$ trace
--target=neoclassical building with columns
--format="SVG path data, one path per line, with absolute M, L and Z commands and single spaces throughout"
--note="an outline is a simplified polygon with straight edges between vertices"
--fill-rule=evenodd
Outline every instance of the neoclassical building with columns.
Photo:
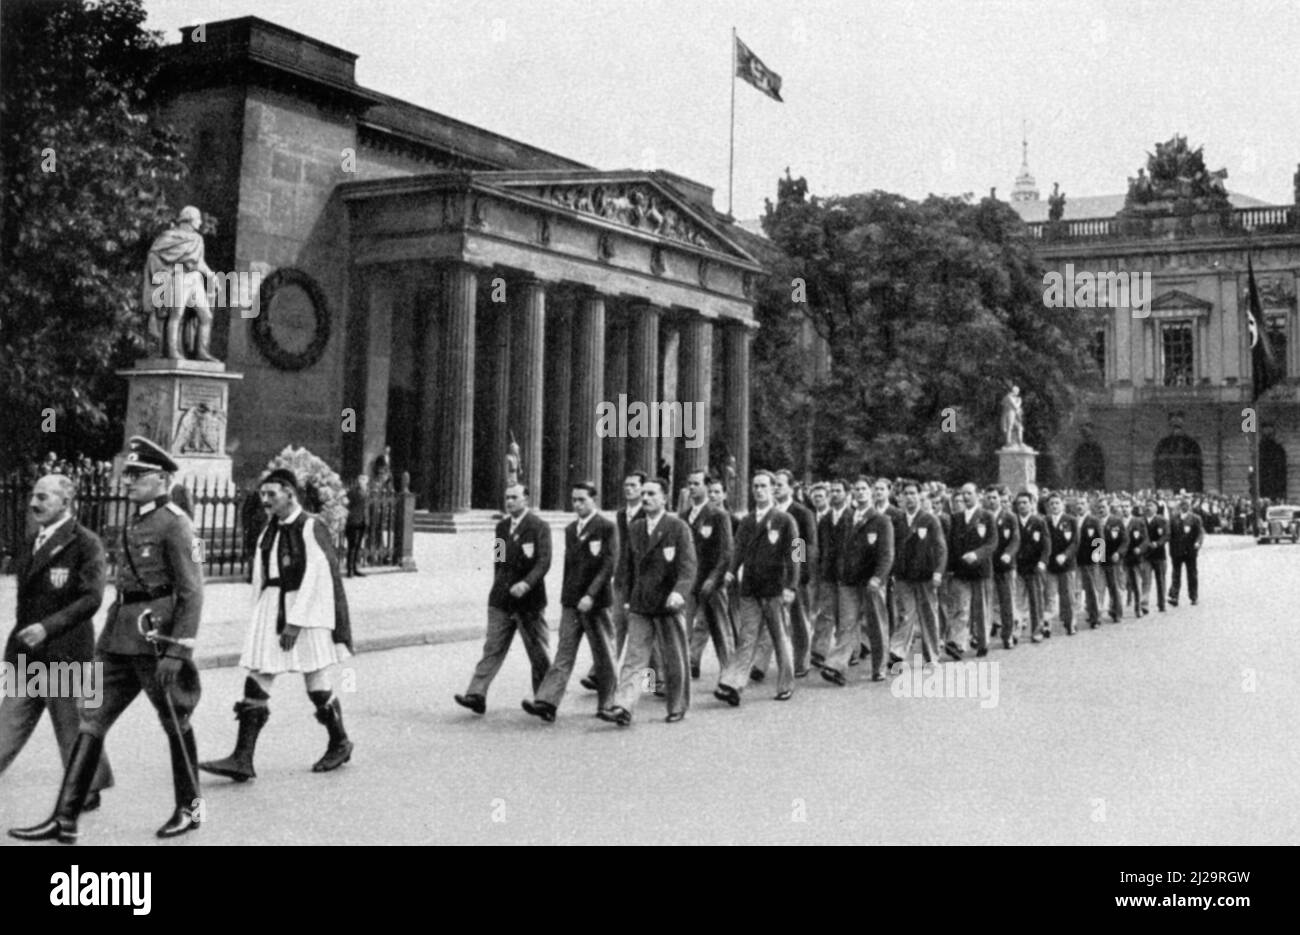
M 748 476 L 749 358 L 757 278 L 764 274 L 742 231 L 712 207 L 712 189 L 665 171 L 602 171 L 359 86 L 354 76 L 356 55 L 252 16 L 183 29 L 181 43 L 166 48 L 154 100 L 187 146 L 191 186 L 176 197 L 216 217 L 217 229 L 206 236 L 212 269 L 265 273 L 255 317 L 221 316 L 215 347 L 230 369 L 245 375 L 231 390 L 226 443 L 240 481 L 254 477 L 285 444 L 304 445 L 350 476 L 365 471 L 388 446 L 396 472 L 409 471 L 420 505 L 449 523 L 472 509 L 499 509 L 512 442 L 517 444 L 520 475 L 541 507 L 566 509 L 570 482 L 590 478 L 613 507 L 625 472 L 670 467 L 678 487 L 690 469 L 720 467 L 733 456 L 736 477 Z M 601 438 L 597 432 L 597 406 L 620 396 L 644 403 L 704 404 L 703 444 L 669 438 Z M 733 508 L 744 506 L 744 481 L 735 484 Z

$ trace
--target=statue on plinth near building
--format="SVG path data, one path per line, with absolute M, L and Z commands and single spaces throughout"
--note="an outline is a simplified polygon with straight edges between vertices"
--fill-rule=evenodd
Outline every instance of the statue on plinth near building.
M 1023 404 L 1019 387 L 1013 385 L 1008 393 L 1003 397 L 1001 405 L 1001 429 L 1004 436 L 1006 449 L 1012 449 L 1021 450 L 1026 448 L 1023 439 Z
M 522 466 L 521 461 L 521 450 L 514 437 L 512 432 L 506 456 L 506 483 L 507 487 L 519 484 Z
M 216 362 L 210 351 L 213 316 L 208 296 L 209 284 L 215 275 L 204 260 L 203 219 L 198 207 L 186 206 L 179 214 L 172 227 L 157 237 L 150 248 L 144 275 L 143 292 L 144 307 L 149 316 L 150 332 L 160 338 L 160 358 L 184 360 L 187 356 L 181 340 L 183 320 L 187 309 L 194 308 L 198 326 L 192 359 Z

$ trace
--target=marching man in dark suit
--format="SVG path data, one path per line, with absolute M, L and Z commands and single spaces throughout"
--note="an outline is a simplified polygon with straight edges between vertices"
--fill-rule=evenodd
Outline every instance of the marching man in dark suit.
M 1028 491 L 1019 491 L 1015 500 L 1018 529 L 1019 546 L 1016 556 L 1016 572 L 1014 601 L 1015 613 L 1015 632 L 1002 634 L 1004 647 L 1009 649 L 1018 644 L 1021 627 L 1028 621 L 1028 630 L 1032 639 L 1040 633 L 1043 624 L 1044 582 L 1050 554 L 1050 536 L 1046 521 L 1034 508 L 1034 499 Z
M 900 542 L 896 542 L 893 569 L 896 580 L 899 611 L 898 625 L 891 637 L 890 662 L 896 664 L 907 661 L 918 625 L 921 632 L 924 663 L 940 662 L 940 644 L 938 615 L 939 590 L 947 564 L 947 543 L 939 518 L 923 509 L 918 482 L 909 480 L 902 483 L 901 491 L 906 533 Z
M 951 518 L 948 545 L 951 599 L 950 626 L 945 650 L 954 660 L 960 660 L 967 648 L 974 648 L 979 656 L 987 655 L 991 614 L 992 556 L 997 544 L 997 531 L 992 514 L 980 507 L 976 485 L 968 482 L 960 490 L 962 506 Z
M 1105 543 L 1106 559 L 1104 570 L 1107 589 L 1109 597 L 1109 612 L 1112 622 L 1119 622 L 1122 618 L 1124 605 L 1123 593 L 1124 587 L 1124 560 L 1128 546 L 1127 518 L 1121 502 L 1116 498 L 1109 501 L 1110 514 L 1103 525 L 1103 538 Z
M 846 482 L 837 478 L 828 484 L 829 506 L 818 522 L 818 553 L 817 608 L 811 658 L 812 664 L 820 669 L 831 651 L 836 633 L 843 627 L 839 588 L 839 563 L 844 537 L 852 511 L 848 508 Z
M 1151 546 L 1146 522 L 1136 505 L 1125 502 L 1124 509 L 1131 515 L 1127 522 L 1128 547 L 1124 560 L 1124 567 L 1129 591 L 1133 601 L 1135 616 L 1140 617 L 1149 614 L 1149 595 L 1151 584 L 1151 569 L 1147 559 Z
M 860 477 L 853 484 L 854 509 L 844 533 L 839 553 L 840 627 L 835 636 L 834 646 L 821 670 L 823 677 L 834 684 L 844 687 L 850 658 L 861 642 L 864 624 L 872 662 L 871 679 L 879 682 L 885 678 L 889 624 L 887 606 L 887 584 L 894 560 L 894 535 L 892 518 L 873 505 L 870 478 Z
M 615 555 L 615 576 L 612 596 L 611 613 L 615 636 L 615 658 L 622 658 L 625 646 L 627 629 L 626 596 L 623 589 L 623 584 L 618 577 L 623 566 L 622 553 L 628 546 L 630 524 L 640 516 L 642 508 L 641 488 L 646 479 L 645 472 L 635 471 L 625 477 L 623 484 L 624 505 L 616 511 L 615 518 L 619 555 Z M 598 690 L 594 664 L 579 682 L 583 687 L 592 691 Z
M 1169 518 L 1158 514 L 1156 501 L 1152 498 L 1145 501 L 1145 514 L 1149 538 L 1151 547 L 1147 554 L 1147 560 L 1153 577 L 1158 609 L 1161 613 L 1166 611 L 1166 588 L 1167 548 L 1170 532 Z
M 774 507 L 772 498 L 773 477 L 768 471 L 758 471 L 752 481 L 755 509 L 742 520 L 738 530 L 727 583 L 738 582 L 740 617 L 736 651 L 730 663 L 721 674 L 715 696 L 733 706 L 740 705 L 741 694 L 748 682 L 759 640 L 759 627 L 765 627 L 776 650 L 778 662 L 778 700 L 789 700 L 793 695 L 794 667 L 787 608 L 794 602 L 799 570 L 794 558 L 798 529 L 793 516 Z
M 733 545 L 730 516 L 708 501 L 709 478 L 704 471 L 693 471 L 688 476 L 689 507 L 679 515 L 690 527 L 697 560 L 696 580 L 688 598 L 685 617 L 690 635 L 690 670 L 692 678 L 699 678 L 701 659 L 705 645 L 711 637 L 721 670 L 725 667 L 734 651 L 734 631 L 725 595 L 724 580 L 731 561 Z
M 103 665 L 103 699 L 98 708 L 83 707 L 79 730 L 52 817 L 37 826 L 10 830 L 10 835 L 25 840 L 53 839 L 70 844 L 78 838 L 77 822 L 99 762 L 106 733 L 142 690 L 155 708 L 169 742 L 175 806 L 172 816 L 156 833 L 165 839 L 196 830 L 204 817 L 197 772 L 197 749 L 189 718 L 201 695 L 199 676 L 192 659 L 203 603 L 201 555 L 189 517 L 167 497 L 177 465 L 163 450 L 145 438 L 131 437 L 123 469 L 129 483 L 129 499 L 137 508 L 124 529 L 116 599 L 110 610 L 96 650 L 96 661 Z M 145 632 L 156 634 L 156 642 L 146 638 Z
M 1178 503 L 1179 515 L 1170 520 L 1170 555 L 1172 562 L 1172 579 L 1168 603 L 1176 608 L 1181 588 L 1182 571 L 1185 566 L 1187 573 L 1188 595 L 1193 606 L 1197 605 L 1198 593 L 1197 559 L 1204 537 L 1204 529 L 1201 517 L 1191 510 L 1189 502 L 1185 498 Z
M 74 519 L 73 506 L 76 490 L 70 479 L 62 474 L 49 474 L 36 481 L 30 498 L 30 514 L 40 528 L 35 537 L 26 542 L 15 567 L 18 590 L 15 626 L 5 647 L 4 659 L 19 680 L 24 680 L 27 665 L 47 666 L 48 695 L 16 694 L 11 688 L 0 700 L 0 774 L 12 763 L 35 729 L 47 706 L 65 769 L 77 740 L 81 701 L 103 687 L 90 681 L 94 651 L 93 618 L 103 600 L 107 560 L 101 539 Z M 101 790 L 114 785 L 106 755 L 101 757 L 82 811 L 98 808 Z M 68 691 L 58 690 L 52 674 L 60 670 L 74 674 L 71 682 L 62 683 Z
M 630 526 L 628 547 L 623 550 L 624 570 L 619 579 L 625 582 L 628 617 L 628 634 L 621 676 L 613 706 L 598 712 L 600 718 L 627 727 L 640 694 L 649 687 L 647 677 L 666 682 L 667 723 L 681 722 L 689 705 L 690 687 L 687 638 L 684 610 L 696 577 L 697 564 L 691 532 L 684 521 L 666 511 L 667 482 L 659 478 L 647 480 L 643 486 L 643 518 Z M 662 647 L 664 673 L 646 669 L 655 642 Z
M 1074 574 L 1077 552 L 1089 545 L 1080 541 L 1079 531 L 1075 518 L 1064 513 L 1063 501 L 1060 494 L 1053 492 L 1048 499 L 1047 523 L 1051 544 L 1047 569 L 1048 576 L 1045 582 L 1044 619 L 1042 634 L 1034 634 L 1033 643 L 1050 636 L 1052 624 L 1059 618 L 1067 634 L 1075 634 L 1074 611 Z
M 494 544 L 494 581 L 489 595 L 488 624 L 483 653 L 464 695 L 454 695 L 454 701 L 478 714 L 486 712 L 486 692 L 504 661 L 517 629 L 531 662 L 533 691 L 537 692 L 549 668 L 548 633 L 542 613 L 547 603 L 544 578 L 551 564 L 551 533 L 547 523 L 529 510 L 529 493 L 523 484 L 514 484 L 505 490 L 507 517 L 496 524 Z
M 997 534 L 997 542 L 993 555 L 993 595 L 996 608 L 995 621 L 991 637 L 1002 631 L 1005 646 L 1007 633 L 1015 631 L 1014 593 L 1016 589 L 1016 557 L 1020 547 L 1019 524 L 1011 511 L 1005 488 L 990 485 L 985 492 L 986 509 L 993 515 Z
M 595 680 L 598 687 L 598 712 L 611 704 L 617 682 L 617 661 L 614 630 L 609 610 L 612 599 L 612 583 L 619 546 L 616 524 L 600 515 L 597 504 L 598 491 L 593 483 L 584 481 L 571 488 L 571 500 L 577 518 L 566 527 L 564 569 L 561 594 L 561 622 L 556 654 L 533 700 L 523 700 L 524 711 L 552 723 L 570 679 L 581 639 L 585 634 L 594 662 Z
M 1100 626 L 1101 614 L 1106 588 L 1104 573 L 1106 555 L 1105 534 L 1106 510 L 1104 502 L 1098 498 L 1091 503 L 1092 512 L 1080 521 L 1077 560 L 1078 573 L 1082 583 L 1084 598 L 1084 610 L 1089 627 L 1094 629 Z
M 792 642 L 795 678 L 803 678 L 810 671 L 813 636 L 813 617 L 815 607 L 812 571 L 818 561 L 817 523 L 813 511 L 793 498 L 793 478 L 791 472 L 783 469 L 773 472 L 774 508 L 787 512 L 795 519 L 801 546 L 796 550 L 795 559 L 800 575 L 794 603 L 790 606 L 788 615 Z M 766 630 L 759 633 L 759 646 L 751 676 L 756 682 L 765 678 L 773 648 Z
M 253 758 L 258 735 L 269 718 L 270 689 L 277 675 L 288 672 L 303 673 L 307 694 L 316 709 L 316 720 L 326 727 L 329 737 L 326 753 L 313 765 L 313 772 L 331 772 L 350 760 L 354 747 L 343 726 L 341 704 L 332 687 L 332 666 L 352 656 L 350 620 L 337 560 L 328 530 L 321 518 L 304 511 L 299 503 L 298 479 L 292 471 L 282 468 L 268 472 L 259 485 L 259 497 L 270 518 L 254 549 L 253 592 L 255 603 L 239 664 L 248 670 L 242 699 L 234 707 L 239 726 L 235 751 L 224 759 L 200 763 L 200 769 L 241 782 L 255 777 Z

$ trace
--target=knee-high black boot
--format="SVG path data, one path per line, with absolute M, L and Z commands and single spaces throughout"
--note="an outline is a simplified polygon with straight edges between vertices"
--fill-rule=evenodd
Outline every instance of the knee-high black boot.
M 171 817 L 156 833 L 159 838 L 171 838 L 197 829 L 201 822 L 202 803 L 196 774 L 192 771 L 197 763 L 197 751 L 193 730 L 187 725 L 183 735 L 168 734 L 175 799 L 175 809 Z
M 227 758 L 199 763 L 199 769 L 229 778 L 237 782 L 244 782 L 256 776 L 253 761 L 257 739 L 269 716 L 269 710 L 266 705 L 269 696 L 252 677 L 246 679 L 244 690 L 245 698 L 235 704 L 234 709 L 239 726 L 235 750 Z
M 99 762 L 103 744 L 102 738 L 86 733 L 80 733 L 77 738 L 63 780 L 53 815 L 43 823 L 27 828 L 9 830 L 10 836 L 23 840 L 44 840 L 57 838 L 61 843 L 75 843 L 78 836 L 77 822 Z
M 317 708 L 316 717 L 319 722 L 326 726 L 329 734 L 329 744 L 323 757 L 313 765 L 313 772 L 324 772 L 336 769 L 350 760 L 353 750 L 353 746 L 344 729 L 340 703 L 332 692 L 310 691 L 309 696 Z

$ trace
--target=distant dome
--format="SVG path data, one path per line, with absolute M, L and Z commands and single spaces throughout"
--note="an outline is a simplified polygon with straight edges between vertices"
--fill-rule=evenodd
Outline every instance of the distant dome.
M 1012 202 L 1024 202 L 1039 201 L 1040 195 L 1036 182 L 1028 167 L 1027 154 L 1028 143 L 1025 139 L 1022 143 L 1022 165 L 1019 173 L 1016 178 L 1011 195 Z

